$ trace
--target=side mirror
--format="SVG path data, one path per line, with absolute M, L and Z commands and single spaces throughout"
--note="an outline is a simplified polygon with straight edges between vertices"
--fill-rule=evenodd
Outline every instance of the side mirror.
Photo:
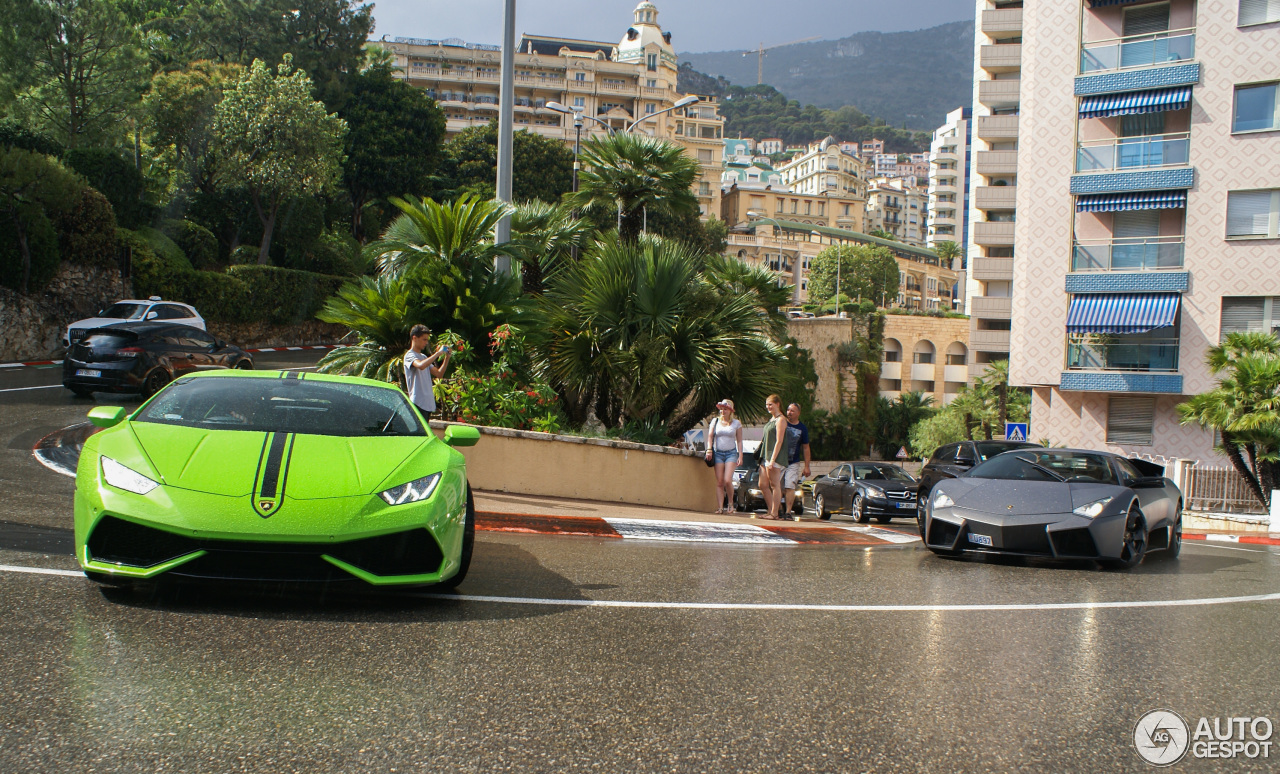
M 446 444 L 455 447 L 466 447 L 473 446 L 480 440 L 480 434 L 478 428 L 470 426 L 456 425 L 452 425 L 447 428 L 443 439 Z
M 975 465 L 975 461 L 970 457 L 957 457 L 955 460 L 955 464 L 959 466 L 971 467 Z
M 215 347 L 219 349 L 225 348 L 229 345 L 224 341 L 219 339 L 215 341 Z
M 92 409 L 88 412 L 88 416 L 92 424 L 100 428 L 110 428 L 120 423 L 126 418 L 127 414 L 126 410 L 122 407 L 106 406 L 99 406 Z
M 846 474 L 842 474 L 836 477 L 837 482 L 850 482 L 850 476 Z
M 1157 489 L 1165 487 L 1165 478 L 1158 476 L 1149 476 L 1131 480 L 1127 486 L 1132 489 Z

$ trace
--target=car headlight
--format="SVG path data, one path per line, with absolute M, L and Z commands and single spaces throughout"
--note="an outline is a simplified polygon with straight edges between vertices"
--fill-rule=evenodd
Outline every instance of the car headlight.
M 866 489 L 868 495 L 875 498 L 883 498 L 886 496 L 884 491 L 877 487 L 871 486 L 867 486 Z
M 954 500 L 942 491 L 937 491 L 933 496 L 932 506 L 936 509 L 953 507 L 955 504 Z
M 1112 497 L 1106 497 L 1076 508 L 1072 512 L 1077 515 L 1092 519 L 1098 517 L 1112 500 Z
M 380 493 L 381 497 L 390 505 L 396 505 L 408 503 L 415 503 L 429 498 L 438 484 L 441 477 L 441 473 L 435 473 L 428 476 L 391 488 Z
M 110 486 L 143 496 L 160 485 L 155 481 L 135 471 L 108 457 L 104 456 L 100 460 L 104 479 Z

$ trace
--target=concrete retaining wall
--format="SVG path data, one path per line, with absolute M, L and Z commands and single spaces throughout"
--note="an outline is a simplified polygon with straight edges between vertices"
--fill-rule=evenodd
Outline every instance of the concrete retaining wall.
M 481 439 L 475 447 L 459 449 L 468 460 L 468 477 L 473 488 L 489 491 L 624 503 L 710 512 L 715 509 L 715 488 L 711 469 L 707 468 L 701 456 L 689 451 L 616 440 L 569 436 L 480 426 Z M 432 421 L 431 427 L 440 437 L 451 423 Z

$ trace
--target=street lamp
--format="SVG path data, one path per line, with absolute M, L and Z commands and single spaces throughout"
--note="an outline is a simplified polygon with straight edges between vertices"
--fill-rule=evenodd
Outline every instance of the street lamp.
M 501 63 L 497 161 L 496 197 L 509 206 L 512 202 L 514 74 L 516 0 L 505 0 L 503 44 Z M 495 246 L 511 241 L 511 216 L 507 213 L 496 225 L 494 237 Z M 495 271 L 500 274 L 512 274 L 510 255 L 497 255 L 495 259 Z
M 607 123 L 576 108 L 570 108 L 560 103 L 553 101 L 545 103 L 544 107 L 553 111 L 568 115 L 572 115 L 580 134 L 581 122 L 584 118 L 594 121 L 604 127 L 606 131 L 612 134 L 616 131 Z
M 700 97 L 693 95 L 688 95 L 678 100 L 669 107 L 651 114 L 647 114 L 643 117 L 635 120 L 624 129 L 624 132 L 629 133 L 642 121 L 652 119 L 669 112 L 681 108 L 694 104 L 700 101 Z
M 800 251 L 797 247 L 796 250 L 795 262 L 793 265 L 793 304 L 798 306 L 800 303 L 800 290 L 799 269 L 802 258 Z M 768 222 L 780 231 L 786 231 L 787 229 L 779 224 L 776 219 L 765 217 L 762 213 L 749 209 L 746 213 L 749 222 L 753 220 L 760 222 Z M 781 237 L 779 237 L 779 243 L 781 244 Z

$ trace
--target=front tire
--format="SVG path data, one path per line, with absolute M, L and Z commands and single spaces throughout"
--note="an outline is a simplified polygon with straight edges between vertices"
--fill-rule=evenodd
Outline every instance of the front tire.
M 240 361 L 236 366 L 236 370 L 253 370 L 253 365 L 252 361 L 246 359 Z
M 1175 559 L 1179 556 L 1182 544 L 1182 533 L 1183 523 L 1181 509 L 1181 503 L 1179 503 L 1177 515 L 1175 519 L 1169 544 L 1165 550 L 1159 551 L 1152 555 L 1152 559 L 1166 561 Z
M 854 495 L 854 499 L 852 505 L 853 517 L 856 522 L 864 524 L 868 522 L 870 517 L 866 507 L 865 499 L 862 493 L 860 492 Z
M 93 395 L 93 391 L 85 388 L 71 387 L 68 388 L 76 398 L 85 399 L 90 399 Z
M 1147 543 L 1147 527 L 1145 519 L 1139 508 L 1135 504 L 1130 510 L 1126 518 L 1120 555 L 1118 559 L 1101 560 L 1100 564 L 1104 567 L 1110 569 L 1130 569 L 1139 565 L 1145 556 Z
M 831 512 L 826 509 L 825 504 L 825 496 L 820 494 L 815 497 L 815 509 L 820 520 L 829 520 L 831 517 Z
M 468 572 L 473 553 L 475 536 L 475 512 L 474 501 L 470 487 L 468 483 L 466 510 L 464 521 L 464 531 L 463 542 L 459 560 L 459 568 L 456 574 L 450 578 L 440 582 L 437 588 L 448 589 L 453 589 L 462 583 Z

